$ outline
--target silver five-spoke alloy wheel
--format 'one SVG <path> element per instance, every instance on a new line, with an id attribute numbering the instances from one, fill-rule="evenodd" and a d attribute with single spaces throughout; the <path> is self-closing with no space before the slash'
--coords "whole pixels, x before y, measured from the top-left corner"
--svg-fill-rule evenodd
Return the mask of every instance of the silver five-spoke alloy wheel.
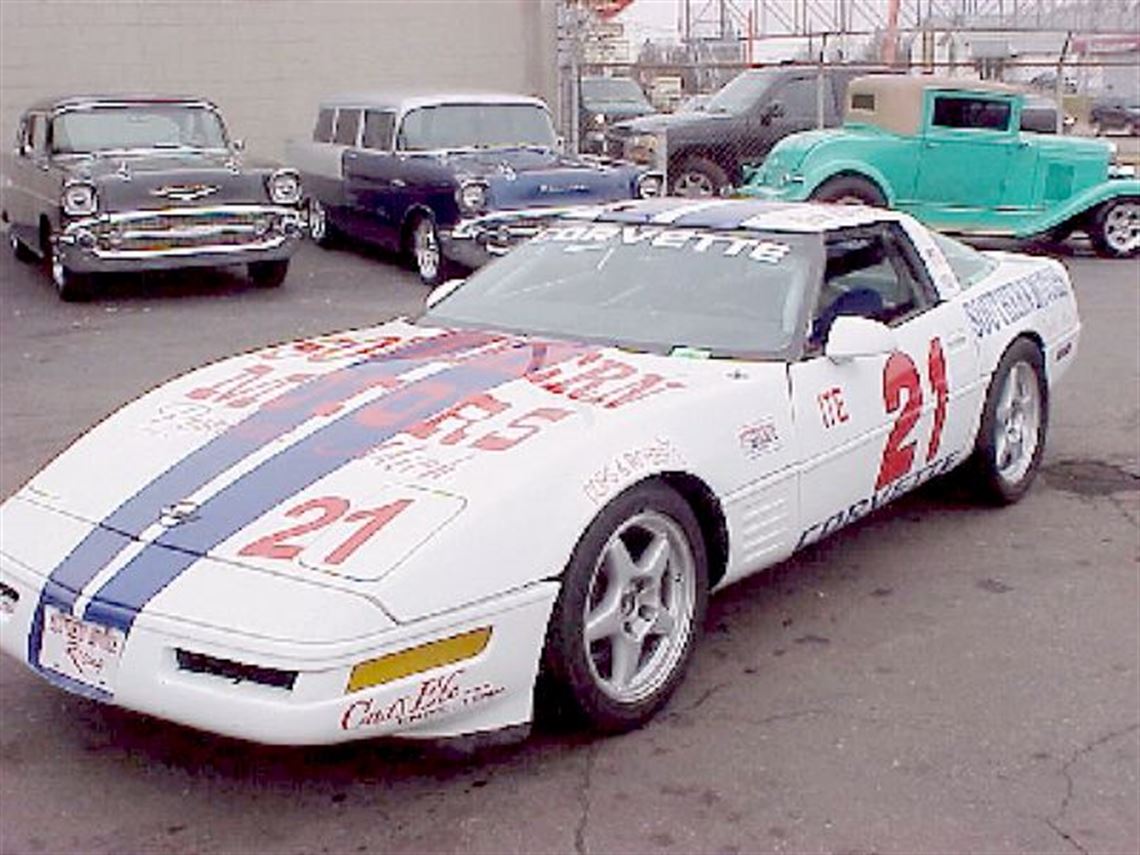
<path id="1" fill-rule="evenodd" d="M 1041 437 L 1041 401 L 1038 377 L 1033 367 L 1025 361 L 1017 361 L 1009 370 L 999 397 L 994 424 L 994 463 L 998 476 L 1010 484 L 1016 484 L 1024 478 L 1034 464 Z"/>
<path id="2" fill-rule="evenodd" d="M 600 690 L 620 704 L 636 704 L 653 695 L 668 682 L 686 652 L 692 631 L 698 571 L 690 545 L 681 527 L 668 516 L 653 510 L 646 510 L 626 520 L 608 539 L 597 559 L 586 602 L 583 626 L 589 669 Z"/>

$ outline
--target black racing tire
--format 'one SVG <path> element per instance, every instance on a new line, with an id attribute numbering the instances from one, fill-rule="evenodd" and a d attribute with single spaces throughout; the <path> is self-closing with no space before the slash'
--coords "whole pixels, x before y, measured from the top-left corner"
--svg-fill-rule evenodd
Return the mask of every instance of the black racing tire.
<path id="1" fill-rule="evenodd" d="M 95 280 L 92 274 L 78 273 L 65 266 L 60 255 L 55 241 L 49 238 L 50 250 L 47 257 L 49 275 L 60 299 L 65 302 L 86 302 L 93 297 Z"/>
<path id="2" fill-rule="evenodd" d="M 1090 240 L 1097 255 L 1107 258 L 1134 258 L 1140 251 L 1140 197 L 1122 196 L 1105 202 L 1096 208 L 1089 219 L 1088 232 Z"/>
<path id="3" fill-rule="evenodd" d="M 830 179 L 815 189 L 810 196 L 811 201 L 840 204 L 862 204 L 874 207 L 887 207 L 887 199 L 877 185 L 868 179 L 853 174 Z"/>
<path id="4" fill-rule="evenodd" d="M 691 156 L 681 161 L 679 167 L 670 170 L 670 195 L 686 197 L 703 198 L 720 196 L 724 190 L 730 186 L 730 180 L 725 169 L 711 159 L 701 156 Z"/>
<path id="5" fill-rule="evenodd" d="M 319 200 L 310 197 L 306 205 L 309 234 L 312 241 L 319 246 L 326 249 L 331 248 L 336 245 L 340 237 L 339 231 L 329 218 L 327 210 Z"/>
<path id="6" fill-rule="evenodd" d="M 981 423 L 974 450 L 965 467 L 963 481 L 982 502 L 994 505 L 1007 505 L 1019 501 L 1028 490 L 1037 473 L 1044 450 L 1049 418 L 1049 402 L 1043 355 L 1035 343 L 1025 338 L 1018 338 L 1007 349 L 992 377 L 987 391 Z"/>
<path id="7" fill-rule="evenodd" d="M 22 242 L 16 235 L 11 226 L 9 228 L 9 244 L 15 258 L 22 263 L 33 263 L 39 260 L 39 256 Z"/>
<path id="8" fill-rule="evenodd" d="M 259 288 L 277 288 L 283 283 L 287 275 L 289 267 L 289 259 L 253 262 L 248 263 L 248 275 L 253 284 Z"/>
<path id="9" fill-rule="evenodd" d="M 452 264 L 445 258 L 434 218 L 430 213 L 421 212 L 414 215 L 407 231 L 406 249 L 413 267 L 422 283 L 430 287 L 435 287 L 448 279 L 453 268 Z"/>
<path id="10" fill-rule="evenodd" d="M 650 480 L 621 493 L 596 516 L 580 538 L 567 567 L 548 628 L 543 657 L 543 684 L 558 706 L 595 731 L 607 733 L 624 732 L 643 725 L 663 706 L 681 681 L 702 628 L 709 595 L 706 550 L 697 519 L 687 502 L 668 485 Z"/>

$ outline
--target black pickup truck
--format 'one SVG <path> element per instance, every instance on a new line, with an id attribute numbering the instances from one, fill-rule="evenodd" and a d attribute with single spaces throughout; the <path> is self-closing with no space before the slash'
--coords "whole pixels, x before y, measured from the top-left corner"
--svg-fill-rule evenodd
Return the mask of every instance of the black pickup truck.
<path id="1" fill-rule="evenodd" d="M 742 181 L 742 166 L 761 163 L 774 144 L 790 133 L 821 127 L 832 127 L 841 124 L 847 84 L 854 77 L 867 73 L 866 67 L 830 66 L 821 71 L 800 65 L 744 70 L 694 112 L 650 115 L 611 125 L 607 133 L 607 152 L 667 171 L 669 192 L 676 195 L 695 196 L 716 195 Z"/>

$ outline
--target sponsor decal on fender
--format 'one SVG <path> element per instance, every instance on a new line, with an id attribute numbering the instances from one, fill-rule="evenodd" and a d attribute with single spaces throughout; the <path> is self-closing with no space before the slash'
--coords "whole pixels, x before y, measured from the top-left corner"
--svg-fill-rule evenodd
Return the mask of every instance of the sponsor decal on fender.
<path id="1" fill-rule="evenodd" d="M 599 503 L 635 478 L 639 474 L 651 471 L 659 471 L 670 464 L 680 464 L 683 460 L 682 456 L 667 438 L 658 437 L 651 444 L 630 450 L 614 458 L 592 475 L 583 486 L 584 492 L 591 501 Z"/>
<path id="2" fill-rule="evenodd" d="M 1069 289 L 1064 279 L 1053 269 L 1043 269 L 1035 272 L 1027 277 L 1006 283 L 963 303 L 964 310 L 977 337 L 983 338 L 1019 321 L 1034 311 L 1046 307 L 1068 295 Z"/>
<path id="3" fill-rule="evenodd" d="M 742 427 L 738 434 L 741 448 L 747 458 L 754 460 L 768 454 L 779 450 L 782 446 L 775 419 L 771 417 L 765 417 L 758 421 Z"/>

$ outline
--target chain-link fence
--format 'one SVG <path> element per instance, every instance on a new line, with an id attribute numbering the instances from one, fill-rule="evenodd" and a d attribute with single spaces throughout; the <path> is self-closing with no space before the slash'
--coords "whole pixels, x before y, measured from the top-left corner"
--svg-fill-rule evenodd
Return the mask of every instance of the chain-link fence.
<path id="1" fill-rule="evenodd" d="M 567 143 L 579 151 L 640 162 L 665 172 L 669 192 L 679 195 L 717 195 L 742 182 L 746 167 L 760 164 L 777 141 L 794 132 L 839 126 L 844 119 L 849 81 L 866 73 L 933 74 L 942 77 L 1001 81 L 1017 86 L 1027 94 L 1021 114 L 1021 130 L 1076 135 L 1112 135 L 1124 160 L 1135 161 L 1140 145 L 1140 36 L 1121 43 L 1134 49 L 1105 55 L 1069 53 L 1074 37 L 1062 35 L 1065 47 L 1053 56 L 1013 57 L 979 49 L 968 60 L 946 55 L 934 60 L 939 45 L 919 46 L 920 59 L 893 63 L 828 61 L 820 62 L 749 63 L 719 60 L 716 55 L 673 61 L 659 51 L 638 62 L 577 62 L 563 65 L 561 112 Z"/>

